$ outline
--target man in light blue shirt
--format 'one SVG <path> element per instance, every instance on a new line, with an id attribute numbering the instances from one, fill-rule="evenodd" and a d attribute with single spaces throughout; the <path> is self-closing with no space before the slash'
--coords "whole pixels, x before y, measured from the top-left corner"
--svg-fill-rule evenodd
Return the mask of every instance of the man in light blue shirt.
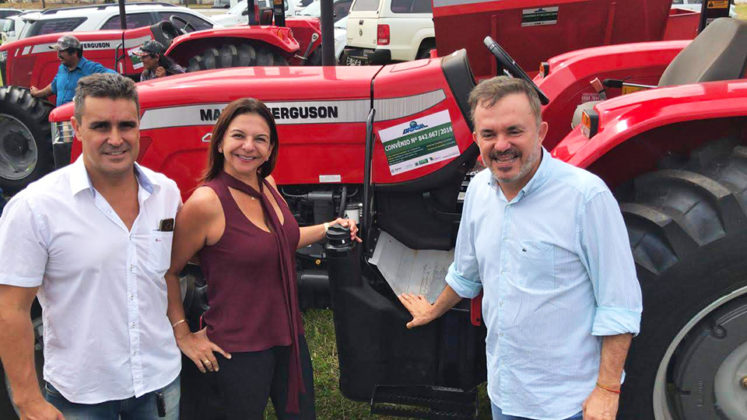
<path id="1" fill-rule="evenodd" d="M 497 77 L 479 84 L 470 95 L 475 140 L 487 169 L 473 177 L 467 192 L 453 262 L 446 277 L 447 285 L 433 306 L 421 296 L 403 295 L 399 298 L 414 316 L 407 328 L 425 324 L 438 317 L 464 298 L 472 298 L 483 292 L 483 318 L 488 329 L 486 343 L 489 394 L 496 419 L 615 419 L 617 410 L 624 363 L 633 334 L 638 334 L 642 307 L 641 295 L 627 234 L 618 205 L 604 182 L 593 174 L 555 159 L 540 146 L 549 128 L 541 119 L 539 98 L 530 85 L 523 80 Z"/>

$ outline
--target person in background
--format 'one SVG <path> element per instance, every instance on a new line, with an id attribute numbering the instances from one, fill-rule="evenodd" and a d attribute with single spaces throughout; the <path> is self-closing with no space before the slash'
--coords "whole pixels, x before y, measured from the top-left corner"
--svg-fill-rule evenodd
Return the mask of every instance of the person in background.
<path id="1" fill-rule="evenodd" d="M 176 74 L 184 73 L 185 69 L 178 64 L 172 59 L 163 55 L 165 51 L 165 47 L 160 42 L 153 40 L 148 40 L 140 47 L 140 51 L 136 53 L 141 59 L 145 69 L 140 76 L 140 81 L 144 81 Z"/>
<path id="2" fill-rule="evenodd" d="M 360 241 L 355 223 L 341 218 L 314 226 L 299 227 L 271 175 L 278 157 L 279 141 L 274 119 L 269 109 L 257 99 L 246 98 L 233 101 L 223 110 L 213 130 L 204 182 L 185 203 L 177 218 L 172 265 L 167 274 L 169 301 L 168 315 L 173 325 L 177 344 L 202 372 L 213 372 L 224 399 L 224 414 L 228 420 L 261 419 L 269 397 L 272 401 L 279 419 L 315 419 L 315 414 L 312 366 L 303 328 L 298 301 L 295 250 L 323 239 L 328 228 L 333 225 L 349 226 L 351 238 Z M 183 267 L 197 253 L 207 285 L 208 309 L 203 316 L 204 328 L 192 334 L 185 320 L 178 276 Z"/>
<path id="3" fill-rule="evenodd" d="M 99 63 L 88 60 L 83 57 L 83 48 L 79 40 L 75 37 L 71 35 L 66 35 L 59 38 L 56 43 L 51 48 L 56 50 L 61 63 L 55 76 L 51 83 L 43 89 L 38 89 L 34 86 L 30 86 L 30 92 L 32 96 L 39 98 L 45 98 L 53 94 L 56 94 L 56 106 L 60 106 L 73 100 L 75 90 L 79 80 L 83 77 L 96 73 L 116 73 L 115 71 L 107 68 Z"/>

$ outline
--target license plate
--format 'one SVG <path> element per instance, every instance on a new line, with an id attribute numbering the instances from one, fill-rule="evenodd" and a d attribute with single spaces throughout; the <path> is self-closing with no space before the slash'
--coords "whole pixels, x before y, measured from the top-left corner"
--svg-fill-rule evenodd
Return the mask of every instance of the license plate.
<path id="1" fill-rule="evenodd" d="M 364 63 L 362 59 L 358 57 L 354 57 L 348 56 L 346 60 L 346 65 L 351 66 L 360 66 L 364 65 Z"/>

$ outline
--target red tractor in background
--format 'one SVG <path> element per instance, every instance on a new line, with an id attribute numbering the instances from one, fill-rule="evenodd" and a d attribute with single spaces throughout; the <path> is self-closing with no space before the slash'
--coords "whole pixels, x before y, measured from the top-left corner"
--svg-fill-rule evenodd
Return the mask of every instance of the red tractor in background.
<path id="1" fill-rule="evenodd" d="M 340 388 L 347 398 L 372 401 L 373 412 L 424 418 L 473 418 L 475 386 L 485 379 L 484 334 L 478 307 L 466 301 L 429 326 L 413 330 L 404 328 L 410 316 L 395 298 L 401 292 L 423 293 L 433 299 L 443 287 L 443 274 L 450 263 L 461 210 L 461 194 L 479 153 L 472 141 L 467 95 L 476 82 L 464 49 L 447 56 L 385 66 L 353 67 L 264 67 L 218 70 L 176 76 L 139 85 L 142 115 L 141 163 L 176 179 L 186 199 L 204 167 L 208 136 L 223 107 L 231 100 L 251 95 L 266 102 L 277 119 L 280 144 L 275 180 L 302 226 L 343 214 L 360 217 L 364 242 L 360 247 L 345 241 L 345 233 L 330 230 L 326 247 L 300 250 L 300 281 L 329 281 L 340 365 Z M 548 100 L 542 111 L 553 129 L 544 144 L 556 157 L 589 170 L 604 179 L 621 203 L 644 296 L 643 325 L 628 358 L 621 405 L 621 419 L 742 419 L 747 396 L 747 250 L 747 78 L 747 23 L 727 18 L 715 21 L 693 41 L 668 41 L 616 45 L 579 50 L 552 58 L 533 82 Z M 65 105 L 51 113 L 56 155 L 64 165 L 81 153 L 69 125 L 73 105 Z M 530 79 L 500 45 L 488 38 L 486 42 L 499 70 Z M 186 304 L 199 308 L 200 271 L 192 268 L 184 278 L 195 282 L 186 293 Z M 303 266 L 303 260 L 320 262 Z"/>
<path id="2" fill-rule="evenodd" d="M 284 18 L 282 4 L 275 10 L 280 10 L 281 15 L 273 14 L 273 9 L 255 9 L 254 19 L 260 25 L 243 25 L 192 32 L 190 24 L 176 16 L 152 26 L 126 30 L 107 30 L 71 33 L 82 42 L 85 57 L 137 80 L 144 67 L 135 53 L 146 40 L 154 39 L 168 47 L 165 54 L 190 71 L 229 67 L 250 66 L 321 65 L 321 35 L 319 19 L 309 17 Z M 49 102 L 32 97 L 28 91 L 29 86 L 45 87 L 53 80 L 59 66 L 57 55 L 51 47 L 62 34 L 58 33 L 30 37 L 0 46 L 0 73 L 5 86 L 0 87 L 0 188 L 7 193 L 13 193 L 52 170 L 53 162 L 47 118 L 52 106 Z M 283 26 L 272 25 L 273 19 Z"/>
<path id="3" fill-rule="evenodd" d="M 540 0 L 514 0 L 492 1 L 460 0 L 433 0 L 433 16 L 438 56 L 444 56 L 461 48 L 466 48 L 475 77 L 480 80 L 496 74 L 496 63 L 485 53 L 482 41 L 486 34 L 498 41 L 505 50 L 510 52 L 518 64 L 530 75 L 535 75 L 543 60 L 561 53 L 590 47 L 636 42 L 664 40 L 691 39 L 709 22 L 715 17 L 728 16 L 728 4 L 724 1 L 704 1 L 701 13 L 672 7 L 672 2 L 667 0 L 586 1 L 574 0 L 558 0 L 551 2 Z"/>
<path id="4" fill-rule="evenodd" d="M 434 23 L 439 54 L 443 56 L 466 47 L 478 80 L 495 73 L 497 69 L 479 43 L 482 36 L 490 34 L 517 56 L 519 64 L 533 71 L 541 59 L 585 47 L 625 42 L 658 40 L 674 33 L 690 40 L 696 33 L 698 13 L 685 11 L 669 14 L 670 0 L 630 0 L 636 2 L 619 8 L 613 0 L 560 0 L 557 6 L 542 8 L 539 0 L 506 0 L 472 3 L 468 0 L 446 3 L 437 0 L 434 4 Z M 256 12 L 247 18 L 260 24 L 183 33 L 192 29 L 187 22 L 177 18 L 148 27 L 134 29 L 74 33 L 83 43 L 86 57 L 135 78 L 142 70 L 142 65 L 133 52 L 148 39 L 156 39 L 168 47 L 166 54 L 190 71 L 242 66 L 321 65 L 321 30 L 318 18 L 298 17 L 284 19 L 282 1 L 276 1 L 272 8 L 251 7 Z M 52 155 L 46 121 L 51 104 L 31 97 L 27 90 L 31 86 L 44 87 L 51 81 L 59 65 L 55 52 L 49 48 L 61 34 L 50 34 L 25 39 L 0 46 L 0 71 L 5 87 L 0 88 L 0 189 L 12 194 L 52 169 Z"/>

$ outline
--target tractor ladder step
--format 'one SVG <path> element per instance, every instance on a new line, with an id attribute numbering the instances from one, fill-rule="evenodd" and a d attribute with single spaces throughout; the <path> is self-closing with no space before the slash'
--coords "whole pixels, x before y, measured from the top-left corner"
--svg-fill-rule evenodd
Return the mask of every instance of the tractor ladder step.
<path id="1" fill-rule="evenodd" d="M 371 413 L 393 416 L 423 419 L 450 419 L 471 420 L 475 418 L 477 413 L 477 389 L 466 391 L 460 389 L 426 385 L 404 385 L 400 386 L 378 385 L 374 390 L 371 402 Z"/>

